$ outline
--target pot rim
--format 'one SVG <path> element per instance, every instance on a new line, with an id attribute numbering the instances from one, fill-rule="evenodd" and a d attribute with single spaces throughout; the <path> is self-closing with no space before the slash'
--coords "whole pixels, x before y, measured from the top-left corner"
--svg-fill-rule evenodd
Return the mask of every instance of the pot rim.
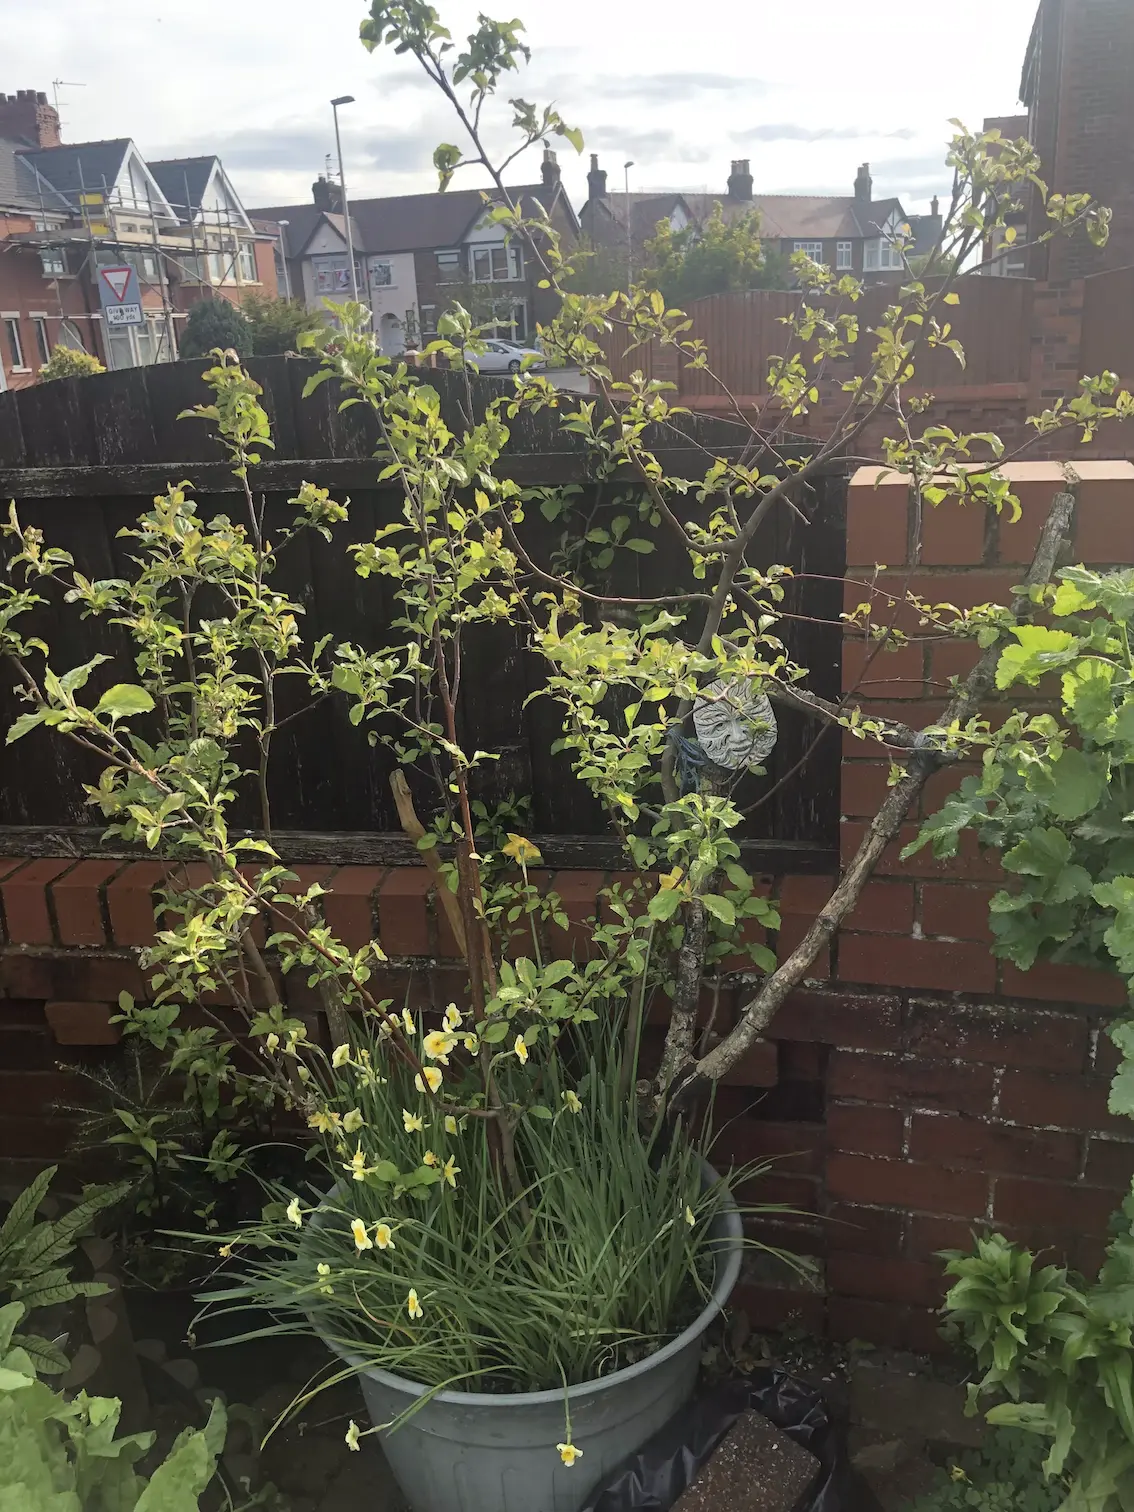
<path id="1" fill-rule="evenodd" d="M 716 1218 L 723 1230 L 714 1241 L 719 1257 L 711 1297 L 696 1319 L 669 1343 L 648 1356 L 609 1375 L 564 1388 L 518 1393 L 469 1392 L 456 1389 L 435 1389 L 375 1366 L 367 1366 L 361 1357 L 335 1342 L 313 1321 L 314 1330 L 325 1345 L 362 1375 L 413 1398 L 428 1396 L 430 1401 L 467 1407 L 537 1407 L 571 1400 L 617 1388 L 677 1355 L 694 1342 L 722 1312 L 739 1276 L 743 1251 L 743 1226 L 736 1200 L 726 1186 L 726 1203 Z M 725 1180 L 707 1161 L 702 1161 L 703 1183 L 707 1188 Z"/>

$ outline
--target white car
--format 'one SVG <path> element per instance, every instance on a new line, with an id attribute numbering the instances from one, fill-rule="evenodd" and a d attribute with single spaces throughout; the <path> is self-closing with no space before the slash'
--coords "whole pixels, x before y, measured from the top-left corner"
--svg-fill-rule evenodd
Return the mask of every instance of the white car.
<path id="1" fill-rule="evenodd" d="M 481 353 L 469 353 L 467 359 L 470 366 L 485 374 L 510 373 L 514 374 L 520 372 L 525 356 L 536 360 L 528 366 L 546 367 L 546 360 L 542 352 L 534 348 L 494 338 L 485 339 L 485 351 Z"/>

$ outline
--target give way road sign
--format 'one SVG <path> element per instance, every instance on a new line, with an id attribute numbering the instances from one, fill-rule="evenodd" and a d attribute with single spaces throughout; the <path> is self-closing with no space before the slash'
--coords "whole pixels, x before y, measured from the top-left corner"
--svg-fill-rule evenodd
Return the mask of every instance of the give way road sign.
<path id="1" fill-rule="evenodd" d="M 144 325 L 145 319 L 136 272 L 131 266 L 122 265 L 99 268 L 99 282 L 100 301 L 105 320 L 109 326 Z"/>

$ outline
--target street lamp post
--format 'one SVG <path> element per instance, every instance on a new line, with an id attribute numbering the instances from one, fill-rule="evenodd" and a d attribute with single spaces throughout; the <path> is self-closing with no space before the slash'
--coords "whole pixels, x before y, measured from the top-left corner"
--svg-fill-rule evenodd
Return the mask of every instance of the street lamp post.
<path id="1" fill-rule="evenodd" d="M 353 300 L 357 303 L 359 295 L 348 194 L 345 178 L 338 113 L 338 107 L 354 102 L 354 97 L 348 95 L 335 98 L 330 102 L 333 109 L 342 201 L 342 210 L 346 231 L 347 252 L 349 263 L 351 291 Z"/>
<path id="2" fill-rule="evenodd" d="M 624 181 L 627 236 L 627 293 L 629 293 L 633 280 L 633 250 L 631 205 L 629 195 L 629 169 L 636 165 L 632 159 L 624 163 Z"/>
<path id="3" fill-rule="evenodd" d="M 284 276 L 285 297 L 290 304 L 292 297 L 292 293 L 287 251 L 287 229 L 290 224 L 289 220 L 283 219 L 278 222 L 279 230 L 279 243 Z"/>

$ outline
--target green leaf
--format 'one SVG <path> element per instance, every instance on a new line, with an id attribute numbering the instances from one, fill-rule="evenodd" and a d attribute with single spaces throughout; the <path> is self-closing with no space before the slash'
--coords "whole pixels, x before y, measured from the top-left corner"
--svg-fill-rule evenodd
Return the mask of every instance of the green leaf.
<path id="1" fill-rule="evenodd" d="M 735 924 L 736 916 L 734 905 L 725 897 L 713 894 L 707 894 L 702 896 L 701 900 L 706 909 L 723 924 L 730 926 Z"/>
<path id="2" fill-rule="evenodd" d="M 13 743 L 31 730 L 42 724 L 46 717 L 46 711 L 24 713 L 18 717 L 9 728 L 6 739 L 7 744 Z"/>
<path id="3" fill-rule="evenodd" d="M 1106 791 L 1110 763 L 1102 752 L 1086 752 L 1071 746 L 1065 747 L 1058 759 L 1049 766 L 1037 764 L 1028 769 L 1027 788 L 1043 800 L 1055 818 L 1070 821 L 1084 817 L 1098 806 Z"/>
<path id="4" fill-rule="evenodd" d="M 658 891 L 650 900 L 647 909 L 650 918 L 663 923 L 673 917 L 681 901 L 681 895 L 677 889 L 672 888 Z"/>
<path id="5" fill-rule="evenodd" d="M 142 687 L 129 684 L 115 684 L 104 693 L 96 706 L 96 713 L 108 714 L 114 720 L 152 711 L 155 706 L 152 696 Z"/>

